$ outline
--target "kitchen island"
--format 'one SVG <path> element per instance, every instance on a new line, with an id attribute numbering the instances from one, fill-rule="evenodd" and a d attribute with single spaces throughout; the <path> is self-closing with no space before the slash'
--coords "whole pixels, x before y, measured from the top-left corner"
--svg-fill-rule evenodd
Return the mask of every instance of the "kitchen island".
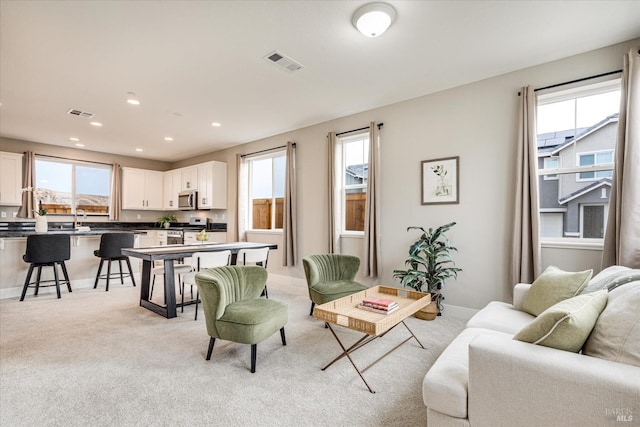
<path id="1" fill-rule="evenodd" d="M 122 250 L 123 255 L 139 258 L 143 260 L 141 283 L 140 306 L 148 309 L 167 318 L 173 318 L 177 316 L 177 307 L 175 289 L 174 261 L 180 259 L 192 256 L 195 252 L 205 252 L 230 250 L 232 254 L 231 264 L 235 264 L 238 252 L 242 249 L 255 249 L 267 247 L 272 250 L 277 249 L 277 245 L 267 243 L 234 242 L 230 243 L 210 244 L 206 243 L 187 245 L 170 245 L 146 248 L 131 248 Z M 149 295 L 151 271 L 154 261 L 164 260 L 165 279 L 164 283 L 165 305 L 160 305 L 150 301 Z M 194 303 L 194 301 L 188 301 L 185 305 Z"/>

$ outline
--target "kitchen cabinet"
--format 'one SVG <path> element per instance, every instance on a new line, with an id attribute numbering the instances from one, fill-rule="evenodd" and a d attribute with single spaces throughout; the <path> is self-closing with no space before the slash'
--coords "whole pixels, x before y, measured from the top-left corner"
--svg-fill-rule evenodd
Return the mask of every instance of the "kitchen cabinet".
<path id="1" fill-rule="evenodd" d="M 166 210 L 178 210 L 178 194 L 182 188 L 182 176 L 181 171 L 177 170 L 165 172 L 163 178 L 164 182 L 163 189 L 164 187 L 163 208 Z"/>
<path id="2" fill-rule="evenodd" d="M 198 168 L 195 166 L 192 167 L 189 167 L 180 169 L 181 175 L 181 188 L 183 191 L 192 190 L 198 190 Z"/>
<path id="3" fill-rule="evenodd" d="M 22 167 L 23 155 L 18 153 L 0 152 L 0 205 L 7 206 L 21 206 L 22 202 L 22 196 L 21 192 L 22 184 Z"/>
<path id="4" fill-rule="evenodd" d="M 197 165 L 198 187 L 198 209 L 226 209 L 227 205 L 227 166 L 225 162 L 213 161 Z"/>
<path id="5" fill-rule="evenodd" d="M 122 168 L 122 209 L 151 210 L 162 210 L 163 206 L 163 172 L 132 168 Z"/>

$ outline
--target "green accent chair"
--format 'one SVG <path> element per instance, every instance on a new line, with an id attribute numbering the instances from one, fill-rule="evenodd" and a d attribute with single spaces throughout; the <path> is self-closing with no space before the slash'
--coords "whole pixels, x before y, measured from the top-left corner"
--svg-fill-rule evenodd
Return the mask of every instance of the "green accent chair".
<path id="1" fill-rule="evenodd" d="M 280 330 L 282 344 L 286 345 L 284 326 L 288 320 L 288 307 L 284 303 L 260 297 L 265 286 L 268 274 L 265 268 L 258 266 L 224 266 L 201 271 L 196 274 L 195 279 L 200 293 L 207 329 L 210 339 L 206 360 L 210 360 L 216 338 L 251 345 L 251 372 L 255 374 L 257 344 Z"/>
<path id="2" fill-rule="evenodd" d="M 368 289 L 367 287 L 353 280 L 359 269 L 360 263 L 360 259 L 355 256 L 338 254 L 322 254 L 320 255 L 311 255 L 303 258 L 303 265 L 308 286 L 309 296 L 311 300 L 311 306 L 310 315 L 312 315 L 315 304 L 322 304 Z"/>

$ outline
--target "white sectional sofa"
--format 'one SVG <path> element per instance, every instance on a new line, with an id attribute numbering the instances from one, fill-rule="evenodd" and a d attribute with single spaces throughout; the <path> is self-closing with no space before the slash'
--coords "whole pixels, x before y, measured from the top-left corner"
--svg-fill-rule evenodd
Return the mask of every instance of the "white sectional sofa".
<path id="1" fill-rule="evenodd" d="M 536 317 L 523 311 L 523 304 L 531 287 L 529 283 L 514 286 L 514 304 L 493 301 L 470 319 L 465 330 L 450 343 L 427 373 L 423 381 L 423 399 L 427 409 L 428 427 L 453 426 L 537 426 L 581 426 L 640 426 L 640 280 L 627 282 L 610 291 L 601 293 L 609 302 L 598 318 L 582 352 L 576 353 L 512 339 L 520 330 L 534 321 Z M 605 281 L 624 270 L 640 275 L 640 271 L 617 266 L 604 270 L 592 279 L 584 290 Z M 604 345 L 600 344 L 602 339 L 611 341 Z"/>

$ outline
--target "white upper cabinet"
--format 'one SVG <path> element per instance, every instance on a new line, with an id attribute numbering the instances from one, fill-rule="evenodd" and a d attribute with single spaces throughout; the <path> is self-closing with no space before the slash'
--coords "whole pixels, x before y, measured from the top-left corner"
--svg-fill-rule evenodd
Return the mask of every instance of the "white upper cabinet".
<path id="1" fill-rule="evenodd" d="M 164 180 L 162 172 L 141 169 L 129 168 L 122 168 L 122 209 L 151 210 L 162 210 L 163 206 L 163 194 Z"/>
<path id="2" fill-rule="evenodd" d="M 182 178 L 181 171 L 177 170 L 172 171 L 168 171 L 164 173 L 164 195 L 163 208 L 166 210 L 178 210 L 178 194 L 182 188 Z"/>
<path id="3" fill-rule="evenodd" d="M 18 153 L 0 152 L 0 205 L 7 206 L 21 206 L 22 170 L 23 155 Z"/>
<path id="4" fill-rule="evenodd" d="M 203 209 L 226 209 L 227 203 L 227 165 L 223 162 L 213 161 L 197 165 L 198 187 L 198 208 Z"/>
<path id="5" fill-rule="evenodd" d="M 198 168 L 195 166 L 180 169 L 181 175 L 181 188 L 183 191 L 192 190 L 198 190 L 198 174 L 197 176 Z"/>

